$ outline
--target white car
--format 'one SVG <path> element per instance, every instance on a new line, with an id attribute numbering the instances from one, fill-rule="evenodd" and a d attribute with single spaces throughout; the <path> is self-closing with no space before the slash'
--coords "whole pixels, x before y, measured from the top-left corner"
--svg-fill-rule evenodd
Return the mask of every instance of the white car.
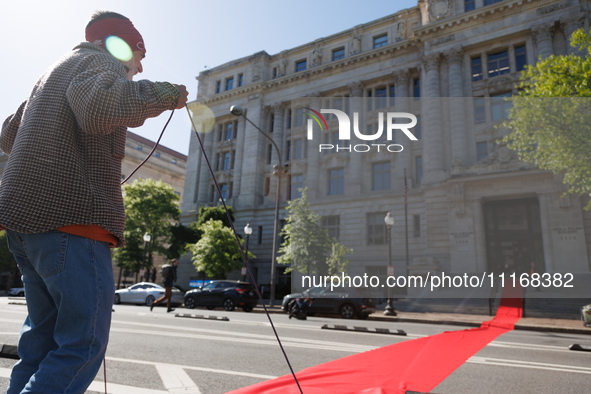
<path id="1" fill-rule="evenodd" d="M 165 291 L 164 287 L 153 283 L 146 282 L 142 282 L 133 285 L 125 289 L 120 289 L 115 291 L 114 302 L 116 304 L 125 303 L 140 304 L 144 304 L 150 307 L 154 301 L 164 296 Z M 172 298 L 171 303 L 174 305 L 182 305 L 183 301 L 183 293 L 173 287 L 172 292 Z"/>
<path id="2" fill-rule="evenodd" d="M 12 296 L 24 297 L 25 295 L 25 289 L 24 287 L 20 287 L 18 288 L 12 288 L 8 290 L 7 295 Z"/>

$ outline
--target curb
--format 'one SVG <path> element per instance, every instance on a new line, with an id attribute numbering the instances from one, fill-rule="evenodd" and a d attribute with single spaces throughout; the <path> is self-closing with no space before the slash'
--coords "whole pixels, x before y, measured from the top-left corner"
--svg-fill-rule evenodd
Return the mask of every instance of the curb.
<path id="1" fill-rule="evenodd" d="M 225 321 L 229 321 L 228 317 L 205 315 L 186 314 L 182 313 L 178 313 L 174 316 L 176 317 L 191 318 L 199 319 L 214 320 Z"/>

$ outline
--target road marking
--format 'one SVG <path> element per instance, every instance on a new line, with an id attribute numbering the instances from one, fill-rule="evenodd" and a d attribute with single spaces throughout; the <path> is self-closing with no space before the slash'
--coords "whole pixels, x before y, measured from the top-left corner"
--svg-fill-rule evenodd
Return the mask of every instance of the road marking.
<path id="1" fill-rule="evenodd" d="M 276 338 L 272 335 L 247 333 L 236 331 L 228 331 L 179 326 L 132 322 L 113 321 L 116 323 L 153 328 L 180 330 L 201 333 L 222 335 L 226 335 L 231 338 L 236 342 L 242 341 L 236 337 L 272 341 L 276 344 Z M 312 345 L 335 347 L 341 347 L 345 346 L 349 348 L 358 348 L 359 351 L 368 351 L 377 347 L 369 347 L 365 345 L 361 345 L 346 343 L 307 339 L 308 338 L 299 338 L 280 336 L 282 341 Z M 172 336 L 183 336 L 184 334 L 167 331 L 162 333 Z M 112 327 L 111 331 L 127 330 L 125 329 Z M 141 333 L 143 331 L 133 330 L 135 332 Z M 317 327 L 314 331 L 321 331 Z M 148 335 L 153 331 L 147 331 Z M 216 338 L 220 338 L 218 335 Z"/>
<path id="2" fill-rule="evenodd" d="M 126 359 L 122 358 L 110 357 L 105 358 L 110 361 L 124 362 L 145 365 L 169 365 L 173 367 L 204 372 L 208 372 L 225 374 L 230 375 L 240 376 L 256 378 L 267 380 L 268 379 L 275 379 L 277 376 L 266 375 L 249 373 L 247 372 L 240 372 L 228 370 L 224 370 L 209 368 L 184 365 L 169 364 L 139 360 Z"/>
<path id="3" fill-rule="evenodd" d="M 511 348 L 523 350 L 531 350 L 550 351 L 567 352 L 571 352 L 568 348 L 561 346 L 540 345 L 536 344 L 526 344 L 507 342 L 491 342 L 488 346 L 504 348 Z"/>
<path id="4" fill-rule="evenodd" d="M 170 391 L 165 391 L 149 389 L 131 386 L 125 385 L 116 384 L 107 382 L 107 390 L 108 394 L 170 394 Z M 103 381 L 93 381 L 87 390 L 90 391 L 104 393 L 105 385 Z"/>
<path id="5" fill-rule="evenodd" d="M 209 335 L 185 333 L 173 333 L 166 331 L 143 330 L 133 329 L 111 328 L 111 332 L 121 332 L 135 334 L 144 334 L 150 336 L 163 336 L 181 338 L 186 338 L 237 343 L 244 346 L 245 342 L 243 338 L 235 337 L 225 337 Z M 351 353 L 357 353 L 372 350 L 379 347 L 373 346 L 368 346 L 344 344 L 320 345 L 307 344 L 306 341 L 291 342 L 284 337 L 282 341 L 283 347 L 293 347 L 320 350 L 339 351 Z M 271 339 L 249 339 L 247 345 L 260 345 L 277 346 L 277 340 Z"/>
<path id="6" fill-rule="evenodd" d="M 468 363 L 503 366 L 514 368 L 523 368 L 547 370 L 563 372 L 581 373 L 586 374 L 591 374 L 591 368 L 586 367 L 572 366 L 545 363 L 531 362 L 515 360 L 501 359 L 482 357 L 475 357 L 468 359 Z"/>
<path id="7" fill-rule="evenodd" d="M 155 365 L 165 388 L 171 393 L 200 394 L 201 393 L 198 387 L 184 370 L 180 367 L 169 364 L 163 364 L 159 363 Z"/>

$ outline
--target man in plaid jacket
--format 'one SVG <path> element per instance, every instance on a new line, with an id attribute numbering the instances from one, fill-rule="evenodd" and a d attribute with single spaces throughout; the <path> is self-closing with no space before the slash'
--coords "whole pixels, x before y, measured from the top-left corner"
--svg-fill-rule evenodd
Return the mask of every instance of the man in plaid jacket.
<path id="1" fill-rule="evenodd" d="M 86 40 L 64 56 L 39 79 L 28 98 L 2 125 L 0 147 L 9 157 L 0 185 L 0 227 L 7 230 L 9 246 L 23 275 L 28 313 L 21 331 L 18 348 L 20 360 L 13 368 L 7 394 L 30 392 L 49 394 L 84 393 L 99 369 L 107 346 L 114 290 L 110 248 L 124 246 L 123 230 L 125 217 L 120 185 L 122 160 L 124 156 L 127 127 L 140 127 L 147 118 L 155 117 L 168 110 L 180 109 L 186 104 L 188 94 L 185 87 L 164 82 L 132 81 L 132 76 L 143 71 L 141 62 L 146 53 L 143 38 L 127 18 L 117 13 L 100 11 L 94 14 L 86 28 Z M 130 47 L 126 58 L 111 51 L 108 43 L 112 36 Z"/>

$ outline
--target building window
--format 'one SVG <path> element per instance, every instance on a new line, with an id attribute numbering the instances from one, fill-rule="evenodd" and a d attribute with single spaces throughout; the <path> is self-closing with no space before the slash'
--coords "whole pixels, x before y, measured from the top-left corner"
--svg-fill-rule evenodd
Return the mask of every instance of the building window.
<path id="1" fill-rule="evenodd" d="M 465 0 L 465 12 L 471 11 L 475 9 L 475 0 Z"/>
<path id="2" fill-rule="evenodd" d="M 303 59 L 305 60 L 298 61 L 296 62 L 295 67 L 295 72 L 298 72 L 306 70 L 307 64 L 307 60 Z"/>
<path id="3" fill-rule="evenodd" d="M 333 103 L 333 109 L 339 110 L 342 111 L 343 109 L 343 99 L 341 98 L 336 98 Z"/>
<path id="4" fill-rule="evenodd" d="M 174 191 L 174 194 L 178 195 L 180 198 L 181 194 L 181 193 L 177 191 Z"/>
<path id="5" fill-rule="evenodd" d="M 292 121 L 292 110 L 290 109 L 288 110 L 287 125 L 287 129 L 291 129 Z"/>
<path id="6" fill-rule="evenodd" d="M 374 49 L 382 47 L 387 45 L 388 43 L 388 39 L 387 34 L 382 34 L 384 35 L 377 36 L 373 38 L 373 47 Z"/>
<path id="7" fill-rule="evenodd" d="M 477 81 L 482 80 L 483 77 L 482 72 L 482 63 L 480 55 L 479 57 L 473 58 L 471 59 L 472 75 L 473 81 Z"/>
<path id="8" fill-rule="evenodd" d="M 274 125 L 274 114 L 272 114 L 270 115 L 269 124 L 269 133 L 273 133 Z"/>
<path id="9" fill-rule="evenodd" d="M 271 164 L 272 160 L 272 152 L 273 146 L 270 144 L 268 144 L 267 153 L 267 164 Z"/>
<path id="10" fill-rule="evenodd" d="M 159 152 L 155 152 L 155 154 L 154 154 L 156 158 L 160 158 L 160 153 Z"/>
<path id="11" fill-rule="evenodd" d="M 173 159 L 171 160 L 172 164 L 177 164 L 177 160 L 175 159 Z"/>
<path id="12" fill-rule="evenodd" d="M 517 71 L 522 71 L 525 67 L 527 65 L 526 50 L 525 45 L 522 45 L 515 48 L 516 72 Z"/>
<path id="13" fill-rule="evenodd" d="M 484 97 L 474 98 L 474 109 L 475 123 L 477 124 L 481 124 L 486 122 L 485 108 L 484 103 Z"/>
<path id="14" fill-rule="evenodd" d="M 288 140 L 286 143 L 286 161 L 290 161 L 291 159 L 291 140 Z"/>
<path id="15" fill-rule="evenodd" d="M 511 108 L 512 104 L 510 101 L 506 101 L 506 98 L 511 96 L 511 93 L 503 93 L 505 94 L 491 95 L 491 104 L 492 120 L 495 121 L 509 118 L 508 117 L 510 108 Z"/>
<path id="16" fill-rule="evenodd" d="M 291 191 L 290 196 L 292 200 L 295 199 L 302 197 L 301 190 L 299 190 L 303 188 L 303 175 L 299 174 L 301 175 L 292 175 L 291 180 Z"/>
<path id="17" fill-rule="evenodd" d="M 223 154 L 222 165 L 222 170 L 229 170 L 230 168 L 231 158 L 231 154 L 230 152 L 226 152 Z"/>
<path id="18" fill-rule="evenodd" d="M 488 74 L 489 78 L 500 75 L 507 74 L 510 72 L 509 63 L 508 51 L 506 50 L 495 54 L 488 55 Z"/>
<path id="19" fill-rule="evenodd" d="M 387 90 L 384 86 L 384 88 L 380 88 L 376 89 L 376 109 L 386 108 L 387 104 Z"/>
<path id="20" fill-rule="evenodd" d="M 243 76 L 244 78 L 243 74 L 239 74 L 238 77 L 238 87 L 242 87 L 243 85 Z"/>
<path id="21" fill-rule="evenodd" d="M 277 76 L 277 67 L 274 67 L 272 70 L 272 79 L 276 78 Z"/>
<path id="22" fill-rule="evenodd" d="M 140 151 L 142 151 L 143 150 L 142 146 L 140 146 L 138 145 L 136 149 Z"/>
<path id="23" fill-rule="evenodd" d="M 478 142 L 477 145 L 477 161 L 481 161 L 482 160 L 488 156 L 488 153 L 487 142 Z"/>
<path id="24" fill-rule="evenodd" d="M 497 3 L 501 1 L 504 1 L 502 0 L 484 0 L 484 6 L 493 5 L 491 4 Z"/>
<path id="25" fill-rule="evenodd" d="M 420 229 L 420 215 L 413 215 L 413 233 L 414 237 L 420 237 L 421 230 Z"/>
<path id="26" fill-rule="evenodd" d="M 386 213 L 372 213 L 367 215 L 367 232 L 368 236 L 367 241 L 368 245 L 380 245 L 386 243 L 386 226 L 384 220 Z"/>
<path id="27" fill-rule="evenodd" d="M 226 124 L 224 141 L 225 140 L 231 140 L 233 137 L 233 123 L 230 123 Z"/>
<path id="28" fill-rule="evenodd" d="M 214 165 L 215 171 L 218 171 L 220 167 L 219 163 L 220 157 L 219 153 L 217 153 L 216 152 Z"/>
<path id="29" fill-rule="evenodd" d="M 219 93 L 220 93 L 221 89 L 221 81 L 217 81 L 216 84 L 216 94 Z"/>
<path id="30" fill-rule="evenodd" d="M 303 155 L 303 144 L 302 140 L 296 140 L 294 146 L 294 160 L 302 159 Z"/>
<path id="31" fill-rule="evenodd" d="M 257 244 L 262 244 L 263 228 L 263 226 L 257 226 Z"/>
<path id="32" fill-rule="evenodd" d="M 367 92 L 368 101 L 367 102 L 367 110 L 370 111 L 372 110 L 373 94 L 373 92 L 370 88 Z"/>
<path id="33" fill-rule="evenodd" d="M 321 226 L 328 231 L 329 236 L 333 238 L 338 240 L 340 236 L 340 215 L 333 215 L 331 216 L 325 216 L 321 218 Z"/>
<path id="34" fill-rule="evenodd" d="M 126 176 L 125 174 L 121 174 L 121 180 L 125 180 Z"/>
<path id="35" fill-rule="evenodd" d="M 391 87 L 390 85 L 389 92 L 390 102 L 389 104 L 392 108 L 395 104 L 395 87 L 393 84 Z"/>
<path id="36" fill-rule="evenodd" d="M 413 95 L 415 100 L 419 99 L 420 97 L 420 78 L 417 78 L 413 80 Z"/>
<path id="37" fill-rule="evenodd" d="M 221 184 L 220 186 L 221 194 L 221 198 L 225 201 L 228 197 L 228 184 Z"/>
<path id="38" fill-rule="evenodd" d="M 334 149 L 332 152 L 336 152 L 349 151 L 348 149 L 343 149 L 349 147 L 349 140 L 340 140 L 339 137 L 339 132 L 335 132 L 333 133 L 327 133 L 325 137 L 326 144 L 330 144 L 333 145 Z M 331 153 L 331 151 L 332 150 L 325 150 L 324 153 Z"/>
<path id="39" fill-rule="evenodd" d="M 226 91 L 234 89 L 233 88 L 234 79 L 233 77 L 226 79 L 226 87 L 225 89 Z"/>
<path id="40" fill-rule="evenodd" d="M 300 108 L 296 110 L 296 120 L 295 125 L 296 127 L 300 127 L 303 126 L 304 119 L 303 108 Z"/>
<path id="41" fill-rule="evenodd" d="M 422 163 L 422 158 L 423 157 L 419 156 L 415 158 L 416 170 L 416 183 L 419 184 L 422 182 L 422 174 L 423 170 Z"/>
<path id="42" fill-rule="evenodd" d="M 345 49 L 343 48 L 339 48 L 332 51 L 332 60 L 334 61 L 342 59 L 345 57 Z"/>
<path id="43" fill-rule="evenodd" d="M 265 177 L 264 188 L 264 195 L 267 196 L 269 195 L 270 191 L 270 177 Z"/>
<path id="44" fill-rule="evenodd" d="M 385 162 L 373 164 L 373 190 L 385 190 L 391 188 L 391 162 Z"/>
<path id="45" fill-rule="evenodd" d="M 216 192 L 215 187 L 216 186 L 212 185 L 210 187 L 210 201 L 215 201 Z"/>
<path id="46" fill-rule="evenodd" d="M 341 168 L 339 169 L 330 170 L 329 175 L 329 195 L 335 195 L 344 194 L 344 169 Z"/>

